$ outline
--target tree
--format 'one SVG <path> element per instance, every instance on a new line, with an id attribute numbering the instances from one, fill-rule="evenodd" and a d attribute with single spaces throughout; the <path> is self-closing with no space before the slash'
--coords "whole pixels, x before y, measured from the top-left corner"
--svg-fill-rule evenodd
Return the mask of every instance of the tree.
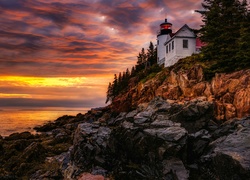
<path id="1" fill-rule="evenodd" d="M 147 50 L 147 61 L 148 65 L 152 66 L 152 65 L 157 63 L 157 58 L 156 49 L 151 41 L 149 47 Z"/>
<path id="2" fill-rule="evenodd" d="M 111 83 L 109 81 L 109 84 L 108 89 L 106 95 L 107 93 L 106 98 L 106 102 L 104 103 L 109 103 L 107 102 L 112 101 L 113 97 L 113 88 Z"/>
<path id="3" fill-rule="evenodd" d="M 235 59 L 238 49 L 238 40 L 240 32 L 240 27 L 244 19 L 246 7 L 246 4 L 237 0 L 204 0 L 204 4 L 203 2 L 202 5 L 206 11 L 204 12 L 203 17 L 204 26 L 201 29 L 201 40 L 207 43 L 207 46 L 204 47 L 202 51 L 204 55 L 204 60 L 216 60 L 215 68 L 224 68 L 224 71 L 229 71 L 233 69 L 235 63 Z"/>
<path id="4" fill-rule="evenodd" d="M 133 66 L 131 70 L 131 77 L 135 76 L 136 74 L 135 66 Z"/>
<path id="5" fill-rule="evenodd" d="M 136 65 L 132 67 L 131 71 L 127 68 L 125 72 L 122 73 L 120 72 L 117 79 L 117 74 L 114 74 L 114 81 L 108 85 L 107 96 L 106 103 L 110 101 L 112 102 L 115 97 L 122 93 L 127 89 L 128 89 L 129 82 L 131 78 L 136 76 L 135 80 L 132 82 L 138 82 L 143 78 L 144 78 L 149 74 L 153 72 L 158 72 L 160 69 L 156 62 L 157 62 L 156 48 L 154 46 L 152 42 L 150 42 L 149 47 L 146 53 L 144 48 L 142 48 L 137 57 L 137 63 Z"/>
<path id="6" fill-rule="evenodd" d="M 118 75 L 114 74 L 113 89 L 112 87 L 113 92 L 112 90 L 112 96 L 115 97 L 118 95 L 118 81 L 117 76 Z"/>
<path id="7" fill-rule="evenodd" d="M 147 59 L 147 54 L 146 56 L 145 50 L 143 47 L 140 53 L 139 51 L 139 55 L 137 57 L 138 61 L 137 59 L 136 71 L 138 72 L 142 70 L 143 68 L 144 70 L 145 65 L 144 65 Z"/>
<path id="8" fill-rule="evenodd" d="M 240 27 L 240 34 L 237 44 L 238 42 L 238 51 L 236 55 L 236 59 L 239 60 L 238 65 L 240 67 L 250 68 L 250 28 L 249 24 L 250 20 L 250 12 L 246 10 L 243 10 L 244 12 L 247 11 L 247 14 L 246 14 L 243 22 Z"/>

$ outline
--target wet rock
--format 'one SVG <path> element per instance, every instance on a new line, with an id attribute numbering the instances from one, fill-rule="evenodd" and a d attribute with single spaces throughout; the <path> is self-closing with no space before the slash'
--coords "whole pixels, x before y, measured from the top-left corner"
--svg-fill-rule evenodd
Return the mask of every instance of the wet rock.
<path id="1" fill-rule="evenodd" d="M 213 119 L 214 112 L 213 109 L 213 103 L 206 101 L 201 101 L 197 99 L 198 100 L 194 100 L 183 105 L 182 108 L 179 108 L 179 112 L 171 116 L 171 120 L 181 123 L 183 127 L 185 127 L 188 132 L 191 133 L 198 131 L 205 127 L 211 119 Z"/>
<path id="2" fill-rule="evenodd" d="M 110 128 L 88 123 L 82 123 L 84 124 L 79 124 L 77 129 L 75 133 L 74 142 L 74 146 L 72 152 L 73 159 L 75 167 L 75 172 L 77 172 L 77 169 L 81 170 L 82 172 L 91 170 L 94 166 L 106 167 L 107 159 L 106 153 L 107 149 L 107 142 L 110 136 L 111 130 Z M 79 175 L 76 173 L 70 176 L 74 176 L 72 177 Z"/>
<path id="3" fill-rule="evenodd" d="M 6 137 L 5 136 L 5 140 L 11 140 L 26 139 L 34 139 L 34 135 L 33 135 L 29 132 L 22 132 L 20 133 L 14 133 Z"/>
<path id="4" fill-rule="evenodd" d="M 201 157 L 201 162 L 200 166 L 201 174 L 206 174 L 209 178 L 228 179 L 250 179 L 250 161 L 249 157 L 250 147 L 249 143 L 250 141 L 250 125 L 249 127 L 250 118 L 243 118 L 245 119 L 229 122 L 221 125 L 219 129 L 223 129 L 223 133 L 215 140 L 210 143 L 206 150 Z M 217 137 L 219 132 L 215 132 Z"/>
<path id="5" fill-rule="evenodd" d="M 222 179 L 226 179 L 227 178 L 229 179 L 233 177 L 250 178 L 250 127 L 246 128 L 243 128 L 239 130 L 234 133 L 229 135 L 220 143 L 216 144 L 216 148 L 214 150 L 214 157 L 212 157 L 215 166 L 216 172 Z M 230 170 L 229 172 L 227 171 Z"/>
<path id="6" fill-rule="evenodd" d="M 138 113 L 137 110 L 133 110 L 135 111 L 132 111 L 127 114 L 126 115 L 126 120 L 131 121 L 129 120 L 133 120 L 135 115 Z"/>
<path id="7" fill-rule="evenodd" d="M 183 128 L 179 127 L 169 127 L 165 128 L 151 129 L 145 129 L 144 132 L 150 135 L 155 136 L 162 139 L 166 141 L 175 142 L 176 142 L 182 138 L 186 135 L 187 135 L 187 131 Z"/>
<path id="8" fill-rule="evenodd" d="M 167 180 L 173 179 L 184 180 L 188 180 L 189 178 L 189 172 L 185 167 L 183 163 L 180 159 L 174 158 L 170 158 L 172 159 L 164 160 L 163 164 L 164 166 L 163 172 Z"/>
<path id="9" fill-rule="evenodd" d="M 90 180 L 105 180 L 105 178 L 103 176 L 99 175 L 95 175 L 88 173 L 84 173 L 80 175 L 79 175 L 77 179 L 80 180 L 87 180 L 85 179 Z"/>

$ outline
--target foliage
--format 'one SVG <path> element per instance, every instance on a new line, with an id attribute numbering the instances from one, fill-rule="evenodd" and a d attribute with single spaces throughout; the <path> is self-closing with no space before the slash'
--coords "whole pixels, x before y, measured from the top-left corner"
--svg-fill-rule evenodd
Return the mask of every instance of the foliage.
<path id="1" fill-rule="evenodd" d="M 109 83 L 107 94 L 106 103 L 113 100 L 115 97 L 127 90 L 129 86 L 129 82 L 131 78 L 136 77 L 138 83 L 141 79 L 142 79 L 146 77 L 151 73 L 155 73 L 160 71 L 161 69 L 157 64 L 157 58 L 156 49 L 152 42 L 150 42 L 149 46 L 146 53 L 144 47 L 139 53 L 137 57 L 137 64 L 131 68 L 130 72 L 128 68 L 125 72 L 121 73 L 121 71 L 118 76 L 114 73 L 114 81 L 111 83 Z"/>
<path id="2" fill-rule="evenodd" d="M 151 73 L 140 81 L 140 82 L 144 83 L 150 79 L 154 78 L 157 73 L 153 72 L 154 73 Z"/>
<path id="3" fill-rule="evenodd" d="M 207 44 L 202 50 L 203 56 L 203 61 L 211 61 L 213 62 L 208 69 L 208 73 L 212 75 L 217 72 L 229 72 L 240 69 L 250 67 L 250 58 L 249 49 L 250 45 L 249 34 L 250 29 L 249 24 L 249 12 L 247 8 L 247 3 L 245 0 L 241 1 L 237 0 L 204 0 L 203 6 L 205 10 L 203 14 L 203 18 L 204 26 L 203 25 L 200 31 L 201 35 L 201 40 Z"/>

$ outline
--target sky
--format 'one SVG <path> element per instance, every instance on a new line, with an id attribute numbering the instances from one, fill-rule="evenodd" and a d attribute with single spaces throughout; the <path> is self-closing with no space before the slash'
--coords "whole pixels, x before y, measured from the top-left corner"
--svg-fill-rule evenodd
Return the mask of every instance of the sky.
<path id="1" fill-rule="evenodd" d="M 156 44 L 156 37 L 160 25 L 166 17 L 173 25 L 173 31 L 177 31 L 182 26 L 186 24 L 192 28 L 199 28 L 202 23 L 200 14 L 193 12 L 197 9 L 201 9 L 202 0 L 88 0 L 0 0 L 0 109 L 10 109 L 14 108 L 21 109 L 78 109 L 105 106 L 106 94 L 108 83 L 113 81 L 114 74 L 122 72 L 136 64 L 138 54 L 141 48 L 147 48 L 150 41 Z"/>

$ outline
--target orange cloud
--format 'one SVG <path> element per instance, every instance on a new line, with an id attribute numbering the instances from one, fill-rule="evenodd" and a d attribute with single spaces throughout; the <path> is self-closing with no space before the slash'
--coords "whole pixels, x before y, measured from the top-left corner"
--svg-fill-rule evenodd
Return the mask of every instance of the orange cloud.
<path id="1" fill-rule="evenodd" d="M 20 1 L 0 0 L 0 75 L 0 95 L 1 107 L 7 106 L 34 105 L 37 101 L 37 106 L 46 106 L 46 103 L 55 106 L 75 106 L 104 105 L 107 83 L 113 81 L 113 74 L 121 72 L 133 66 L 137 61 L 136 57 L 143 46 L 146 49 L 151 41 L 155 43 L 157 31 L 159 30 L 159 25 L 164 19 L 166 15 L 173 24 L 175 30 L 187 23 L 190 27 L 198 28 L 201 23 L 201 18 L 199 14 L 191 14 L 192 10 L 200 8 L 201 0 L 189 0 L 185 1 L 177 0 L 173 1 L 163 0 L 137 0 L 121 1 L 99 0 L 86 1 L 80 0 L 24 0 Z"/>

